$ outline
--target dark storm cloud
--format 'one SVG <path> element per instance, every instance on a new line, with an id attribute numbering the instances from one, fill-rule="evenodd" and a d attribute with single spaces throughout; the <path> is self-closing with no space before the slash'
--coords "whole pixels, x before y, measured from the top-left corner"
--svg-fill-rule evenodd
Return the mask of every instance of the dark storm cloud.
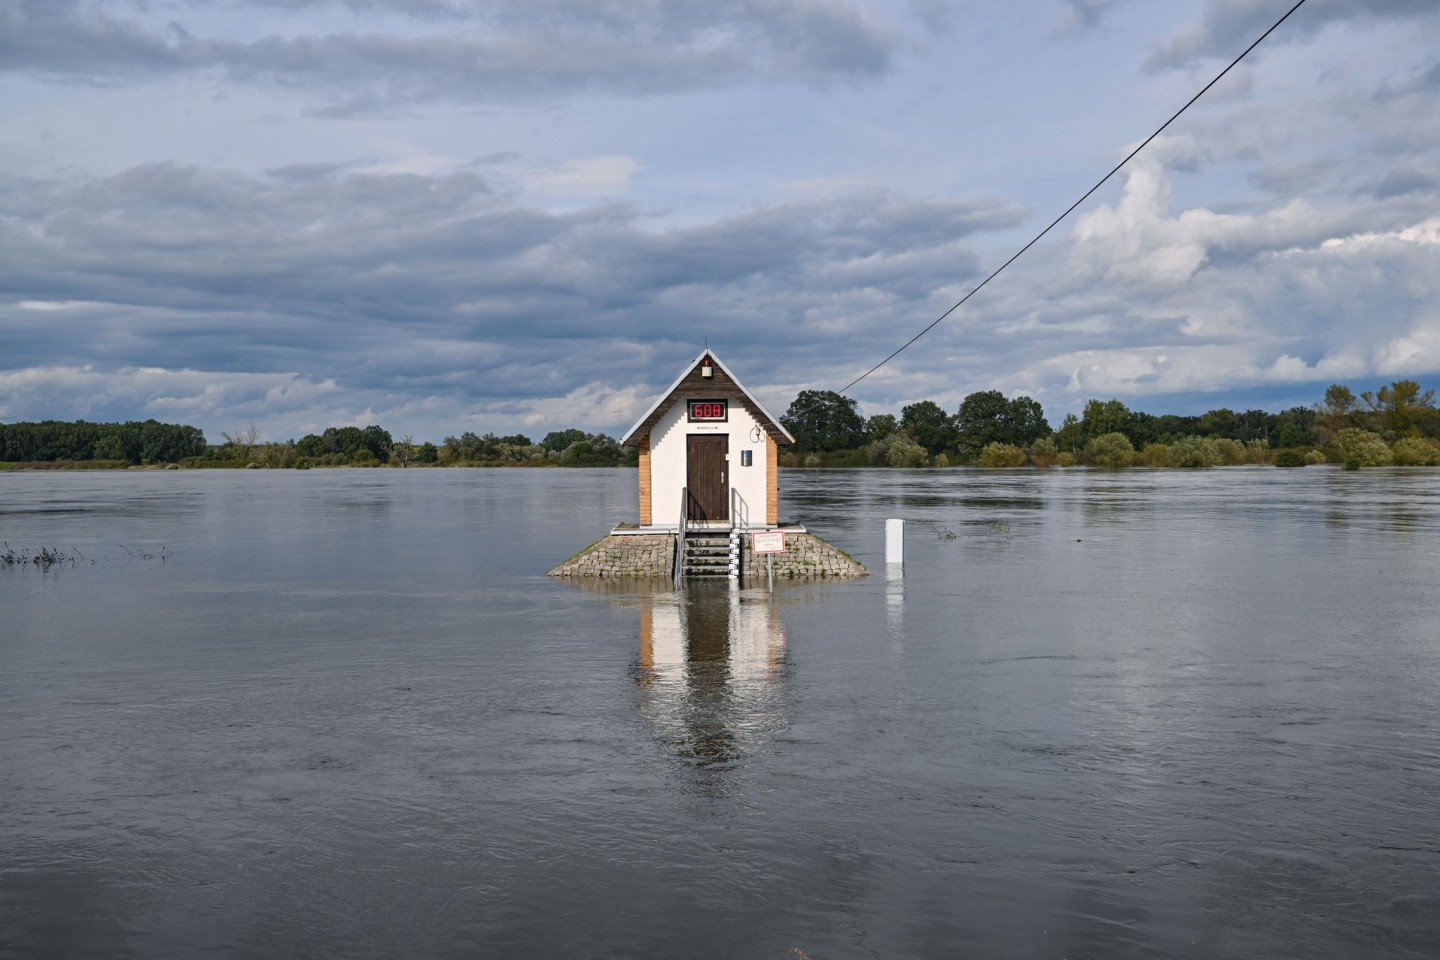
<path id="1" fill-rule="evenodd" d="M 976 262 L 964 238 L 1017 224 L 1025 212 L 1013 203 L 995 200 L 921 201 L 877 191 L 763 209 L 697 226 L 660 231 L 644 229 L 636 209 L 615 203 L 561 214 L 525 207 L 471 171 L 443 175 L 375 174 L 338 165 L 287 167 L 259 175 L 155 163 L 107 177 L 40 180 L 0 179 L 0 301 L 84 304 L 69 310 L 22 310 L 5 322 L 26 335 L 11 338 L 7 366 L 104 363 L 118 356 L 140 367 L 303 372 L 356 387 L 519 398 L 554 392 L 553 378 L 574 377 L 574 359 L 641 344 L 703 341 L 708 329 L 784 347 L 844 334 L 836 353 L 858 358 L 873 350 L 874 318 L 925 313 L 935 292 L 975 275 Z M 451 379 L 481 367 L 485 376 Z"/>
<path id="2" fill-rule="evenodd" d="M 1398 165 L 1387 171 L 1372 184 L 1361 188 L 1361 192 L 1369 192 L 1379 199 L 1385 199 L 1415 194 L 1434 194 L 1440 191 L 1440 180 L 1432 166 L 1418 161 Z"/>
<path id="3" fill-rule="evenodd" d="M 1151 71 L 1184 67 L 1208 58 L 1233 58 L 1277 19 L 1292 4 L 1271 0 L 1209 0 L 1199 20 L 1156 44 L 1145 65 Z M 1334 23 L 1394 19 L 1424 19 L 1440 22 L 1440 7 L 1432 0 L 1309 0 L 1266 42 L 1270 45 L 1312 38 L 1324 28 Z"/>
<path id="4" fill-rule="evenodd" d="M 346 17 L 304 21 L 304 27 L 255 39 L 202 34 L 200 26 L 159 17 L 194 15 L 194 9 L 139 3 L 102 4 L 85 0 L 19 0 L 0 10 L 0 70 L 85 83 L 131 82 L 191 73 L 296 90 L 319 98 L 331 112 L 354 112 L 406 103 L 511 101 L 589 93 L 640 95 L 726 87 L 757 81 L 812 84 L 873 78 L 888 71 L 900 38 L 851 7 L 812 0 L 761 0 L 724 4 L 566 0 L 530 3 L 356 2 L 342 5 L 359 14 L 390 14 L 414 28 L 408 31 L 354 32 Z M 314 15 L 338 3 L 252 3 Z"/>

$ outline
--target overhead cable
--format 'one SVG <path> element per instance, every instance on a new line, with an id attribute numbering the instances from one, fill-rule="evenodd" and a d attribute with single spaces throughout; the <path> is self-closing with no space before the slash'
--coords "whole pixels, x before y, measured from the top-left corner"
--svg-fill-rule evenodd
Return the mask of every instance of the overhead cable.
<path id="1" fill-rule="evenodd" d="M 1227 74 L 1304 4 L 1307 0 L 1298 0 L 1286 13 L 1277 20 L 1156 130 L 1137 146 L 1086 192 L 1033 238 L 952 306 L 889 355 L 836 392 L 843 393 L 885 365 L 946 319 L 1037 243 L 1107 182 Z"/>

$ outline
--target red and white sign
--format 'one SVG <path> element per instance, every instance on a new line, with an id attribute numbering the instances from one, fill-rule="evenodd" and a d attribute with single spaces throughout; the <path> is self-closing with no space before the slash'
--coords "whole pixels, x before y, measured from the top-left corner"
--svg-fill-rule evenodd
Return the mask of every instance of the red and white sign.
<path id="1" fill-rule="evenodd" d="M 724 399 L 715 399 L 713 400 L 689 400 L 688 405 L 688 418 L 690 422 L 723 422 L 728 420 L 728 401 Z"/>
<path id="2" fill-rule="evenodd" d="M 752 532 L 752 552 L 758 554 L 784 553 L 785 548 L 783 531 Z"/>

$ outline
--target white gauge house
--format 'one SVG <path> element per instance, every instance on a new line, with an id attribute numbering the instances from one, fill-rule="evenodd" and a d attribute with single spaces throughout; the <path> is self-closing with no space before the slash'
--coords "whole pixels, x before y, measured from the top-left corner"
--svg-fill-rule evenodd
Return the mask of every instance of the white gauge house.
<path id="1" fill-rule="evenodd" d="M 639 449 L 639 527 L 674 529 L 684 520 L 700 528 L 767 527 L 779 524 L 778 479 L 778 448 L 793 444 L 795 439 L 708 348 L 684 369 L 678 378 L 621 440 Z"/>

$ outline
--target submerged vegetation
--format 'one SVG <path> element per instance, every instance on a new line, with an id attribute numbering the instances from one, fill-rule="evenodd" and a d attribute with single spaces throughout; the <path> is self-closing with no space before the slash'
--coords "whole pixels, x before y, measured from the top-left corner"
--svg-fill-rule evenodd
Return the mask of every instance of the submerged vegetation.
<path id="1" fill-rule="evenodd" d="M 0 551 L 0 567 L 34 566 L 44 569 L 65 564 L 74 565 L 76 561 L 83 558 L 76 552 L 71 552 L 45 547 L 16 550 L 7 544 Z"/>
<path id="2" fill-rule="evenodd" d="M 78 549 L 72 548 L 68 550 L 42 546 L 37 548 L 13 548 L 6 542 L 0 545 L 0 568 L 15 568 L 34 567 L 44 570 L 65 566 L 73 567 L 78 563 L 95 564 L 97 559 L 84 556 Z M 134 550 L 120 543 L 119 547 L 130 560 L 167 560 L 166 547 L 162 546 L 158 554 L 142 549 Z M 105 556 L 99 559 L 106 561 L 112 558 Z"/>
<path id="3" fill-rule="evenodd" d="M 989 468 L 1090 466 L 1111 469 L 1134 467 L 1191 469 L 1250 464 L 1295 467 L 1330 462 L 1352 469 L 1385 465 L 1440 466 L 1440 416 L 1432 390 L 1423 390 L 1416 381 L 1397 381 L 1373 393 L 1354 394 L 1346 385 L 1331 385 L 1317 404 L 1272 413 L 1258 409 L 1237 413 L 1223 407 L 1198 416 L 1156 415 L 1131 410 L 1119 400 L 1089 400 L 1081 416 L 1067 415 L 1057 430 L 1051 428 L 1039 403 L 1028 397 L 1008 398 L 994 390 L 970 394 L 952 415 L 931 400 L 905 406 L 899 418 L 889 413 L 863 418 L 854 399 L 832 392 L 802 391 L 781 419 L 798 443 L 780 459 L 784 466 L 882 466 L 911 467 L 974 464 Z"/>

